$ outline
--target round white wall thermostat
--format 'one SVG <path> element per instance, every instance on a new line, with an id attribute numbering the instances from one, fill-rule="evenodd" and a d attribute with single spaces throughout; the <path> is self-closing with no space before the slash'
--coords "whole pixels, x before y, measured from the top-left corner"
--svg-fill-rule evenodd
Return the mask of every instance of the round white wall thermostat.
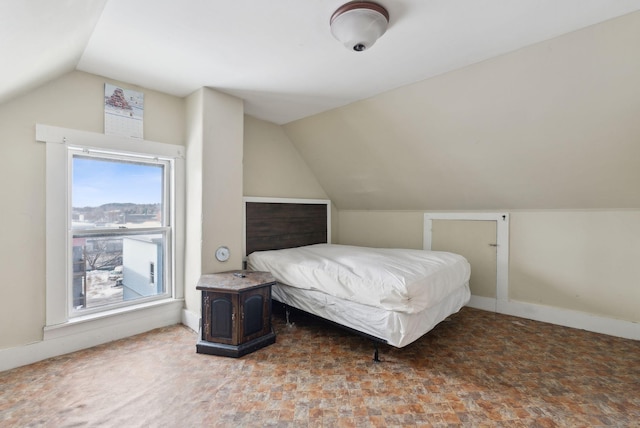
<path id="1" fill-rule="evenodd" d="M 221 262 L 227 262 L 230 256 L 230 252 L 229 248 L 225 246 L 221 246 L 216 250 L 215 255 L 216 259 Z"/>

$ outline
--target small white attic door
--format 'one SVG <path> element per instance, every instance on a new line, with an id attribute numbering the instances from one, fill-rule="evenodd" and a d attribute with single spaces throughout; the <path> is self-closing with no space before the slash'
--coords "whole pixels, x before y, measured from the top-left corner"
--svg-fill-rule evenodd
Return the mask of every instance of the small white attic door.
<path id="1" fill-rule="evenodd" d="M 502 213 L 424 213 L 424 238 L 423 245 L 424 249 L 438 251 L 447 251 L 463 255 L 469 262 L 471 266 L 471 273 L 470 286 L 472 296 L 469 306 L 486 310 L 497 311 L 499 301 L 506 302 L 508 298 L 507 282 L 508 268 L 508 214 Z"/>

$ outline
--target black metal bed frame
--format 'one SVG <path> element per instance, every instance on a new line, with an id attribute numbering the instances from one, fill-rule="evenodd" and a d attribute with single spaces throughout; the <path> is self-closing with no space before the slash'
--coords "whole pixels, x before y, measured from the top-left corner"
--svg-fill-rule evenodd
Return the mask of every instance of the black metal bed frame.
<path id="1" fill-rule="evenodd" d="M 322 317 L 301 309 L 276 300 L 272 299 L 272 304 L 278 303 L 282 306 L 285 313 L 286 325 L 290 326 L 294 325 L 290 321 L 291 310 L 303 313 L 305 315 L 334 326 L 367 339 L 371 340 L 374 347 L 374 352 L 373 361 L 377 363 L 383 362 L 379 358 L 379 344 L 385 344 L 389 343 L 385 340 L 369 334 L 360 331 L 344 325 Z"/>

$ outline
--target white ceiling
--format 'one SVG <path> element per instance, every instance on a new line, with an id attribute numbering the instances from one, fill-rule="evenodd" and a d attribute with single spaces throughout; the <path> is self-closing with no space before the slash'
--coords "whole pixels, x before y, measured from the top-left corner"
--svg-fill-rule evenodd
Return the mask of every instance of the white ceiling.
<path id="1" fill-rule="evenodd" d="M 640 0 L 377 0 L 389 10 L 391 24 L 386 34 L 369 50 L 359 53 L 349 51 L 331 37 L 328 25 L 330 16 L 345 0 L 1 0 L 0 5 L 0 56 L 0 102 L 75 69 L 179 96 L 185 96 L 201 87 L 210 87 L 245 99 L 245 112 L 258 118 L 282 124 L 340 106 L 502 54 L 550 38 L 640 9 Z"/>

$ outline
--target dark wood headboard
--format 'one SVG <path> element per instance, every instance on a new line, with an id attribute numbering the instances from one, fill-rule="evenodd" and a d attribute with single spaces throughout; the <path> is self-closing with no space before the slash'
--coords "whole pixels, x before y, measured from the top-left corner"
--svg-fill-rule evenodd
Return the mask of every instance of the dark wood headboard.
<path id="1" fill-rule="evenodd" d="M 330 201 L 320 200 L 284 199 L 259 198 L 245 198 L 245 256 L 255 251 L 270 250 L 296 247 L 306 245 L 330 242 L 329 224 L 330 220 Z"/>

